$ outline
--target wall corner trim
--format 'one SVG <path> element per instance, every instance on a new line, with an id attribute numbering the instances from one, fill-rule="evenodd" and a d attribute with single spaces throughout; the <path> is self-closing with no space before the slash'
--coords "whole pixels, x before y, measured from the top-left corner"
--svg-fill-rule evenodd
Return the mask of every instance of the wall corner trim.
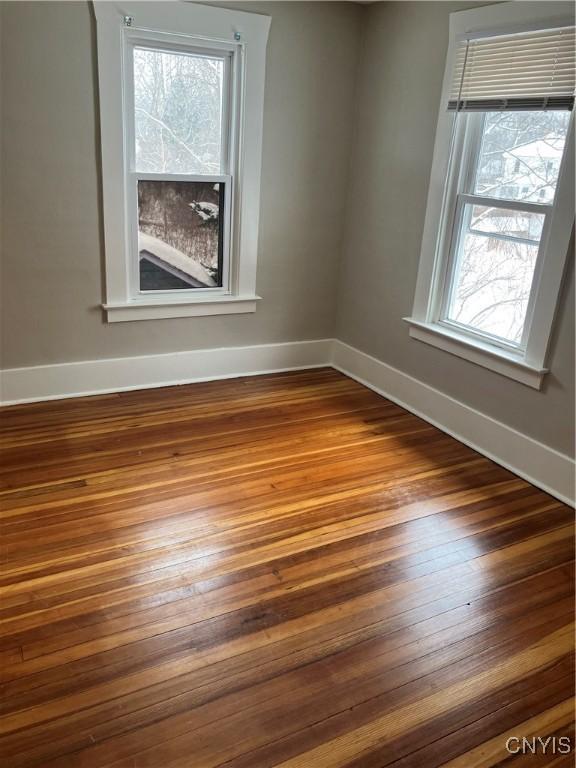
<path id="1" fill-rule="evenodd" d="M 576 466 L 573 459 L 494 419 L 359 350 L 335 339 L 333 347 L 332 366 L 340 371 L 427 421 L 458 440 L 565 503 L 574 506 Z"/>

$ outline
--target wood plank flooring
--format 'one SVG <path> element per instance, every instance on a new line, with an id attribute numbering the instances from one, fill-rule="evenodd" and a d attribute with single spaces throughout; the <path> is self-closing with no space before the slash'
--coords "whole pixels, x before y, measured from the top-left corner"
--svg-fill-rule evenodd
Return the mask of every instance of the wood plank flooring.
<path id="1" fill-rule="evenodd" d="M 436 768 L 572 766 L 574 755 L 509 755 L 507 737 L 573 736 L 573 529 L 570 509 L 421 420 L 332 369 L 315 370 L 12 407 L 2 411 L 2 552 L 0 757 L 4 768 L 273 768 Z"/>

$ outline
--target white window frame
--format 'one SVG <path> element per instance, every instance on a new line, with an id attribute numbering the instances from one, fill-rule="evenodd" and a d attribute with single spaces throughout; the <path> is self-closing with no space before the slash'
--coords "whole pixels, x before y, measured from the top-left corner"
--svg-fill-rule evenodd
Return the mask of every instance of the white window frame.
<path id="1" fill-rule="evenodd" d="M 256 286 L 266 48 L 270 23 L 268 16 L 183 2 L 156 3 L 130 2 L 121 5 L 107 0 L 96 0 L 94 4 L 97 28 L 106 284 L 106 301 L 102 304 L 109 322 L 255 312 L 257 303 Z M 223 143 L 222 174 L 212 175 L 139 173 L 134 166 L 133 75 L 133 50 L 134 46 L 218 56 L 224 59 L 227 87 L 223 100 L 222 139 Z M 137 180 L 156 179 L 225 182 L 223 287 L 183 289 L 168 291 L 140 291 L 138 279 L 137 218 Z"/>
<path id="2" fill-rule="evenodd" d="M 466 155 L 472 148 L 466 145 L 482 117 L 473 113 L 459 114 L 447 110 L 458 42 L 467 36 L 508 34 L 535 29 L 553 28 L 575 23 L 567 2 L 550 2 L 545 4 L 509 2 L 450 14 L 450 35 L 437 128 L 420 259 L 412 316 L 406 319 L 411 337 L 540 390 L 546 371 L 546 357 L 561 288 L 574 220 L 574 114 L 572 114 L 553 205 L 491 199 L 493 205 L 521 210 L 530 208 L 546 215 L 521 345 L 516 347 L 479 332 L 474 332 L 442 319 L 448 288 L 446 277 L 454 249 L 451 245 L 456 228 L 457 200 L 465 198 L 469 187 L 465 177 L 471 167 Z M 468 196 L 477 200 L 480 195 Z"/>

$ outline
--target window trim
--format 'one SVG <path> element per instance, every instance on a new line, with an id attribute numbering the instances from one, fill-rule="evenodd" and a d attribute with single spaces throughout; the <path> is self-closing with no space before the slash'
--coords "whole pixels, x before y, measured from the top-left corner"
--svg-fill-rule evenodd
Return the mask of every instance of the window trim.
<path id="1" fill-rule="evenodd" d="M 132 2 L 124 7 L 106 0 L 95 0 L 94 5 L 97 28 L 106 286 L 104 308 L 108 322 L 254 312 L 259 298 L 256 294 L 256 266 L 258 239 L 266 47 L 270 23 L 269 16 L 184 2 L 164 3 Z M 178 50 L 178 43 L 188 50 L 196 49 L 230 56 L 230 85 L 224 122 L 229 130 L 227 164 L 217 176 L 225 177 L 228 185 L 226 215 L 229 219 L 229 270 L 222 287 L 158 292 L 141 292 L 134 278 L 133 241 L 134 179 L 154 176 L 134 171 L 131 162 L 132 139 L 126 100 L 130 95 L 130 77 L 127 57 L 136 45 Z M 164 178 L 180 174 L 161 174 Z"/>
<path id="2" fill-rule="evenodd" d="M 412 337 L 537 389 L 541 388 L 547 369 L 545 364 L 568 252 L 574 219 L 574 112 L 571 118 L 558 180 L 554 207 L 550 213 L 548 233 L 543 233 L 540 266 L 534 276 L 533 291 L 537 293 L 531 317 L 527 316 L 526 351 L 505 348 L 438 322 L 440 294 L 439 288 L 447 265 L 447 257 L 456 211 L 455 204 L 459 181 L 452 165 L 452 142 L 456 151 L 467 151 L 463 146 L 465 131 L 453 131 L 457 113 L 446 110 L 450 92 L 453 69 L 458 41 L 465 35 L 500 34 L 519 32 L 531 28 L 549 28 L 575 23 L 564 2 L 549 2 L 546 7 L 509 2 L 450 14 L 450 36 L 437 127 L 420 258 L 412 315 L 404 319 L 410 326 L 408 334 Z M 460 168 L 468 168 L 470 163 L 462 162 Z M 541 268 L 545 261 L 546 269 Z"/>

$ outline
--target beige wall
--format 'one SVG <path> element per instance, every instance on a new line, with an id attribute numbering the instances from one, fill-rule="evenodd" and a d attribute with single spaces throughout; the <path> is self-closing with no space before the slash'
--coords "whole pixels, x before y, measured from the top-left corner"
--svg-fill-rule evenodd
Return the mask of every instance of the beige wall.
<path id="1" fill-rule="evenodd" d="M 233 5 L 273 15 L 268 53 L 258 291 L 264 298 L 255 315 L 106 324 L 100 310 L 103 284 L 94 33 L 89 4 L 82 2 L 3 2 L 2 10 L 3 140 L 3 368 L 224 346 L 330 337 L 334 335 L 487 414 L 566 453 L 571 453 L 574 412 L 574 274 L 570 267 L 552 346 L 551 370 L 541 393 L 410 338 L 402 317 L 411 313 L 447 40 L 448 13 L 480 2 L 396 2 L 359 6 L 351 3 L 313 2 L 241 2 Z M 338 290 L 338 267 L 345 235 Z"/>
<path id="2" fill-rule="evenodd" d="M 482 3 L 422 2 L 394 2 L 368 6 L 362 55 L 359 72 L 358 117 L 351 163 L 353 170 L 350 192 L 349 217 L 340 285 L 337 337 L 459 400 L 567 454 L 573 453 L 574 397 L 574 267 L 569 267 L 552 345 L 551 372 L 540 392 L 408 337 L 408 329 L 402 318 L 411 314 L 421 242 L 436 123 L 446 53 L 449 12 Z"/>
<path id="3" fill-rule="evenodd" d="M 337 275 L 347 183 L 348 158 L 353 116 L 351 110 L 362 9 L 350 3 L 301 3 L 283 2 L 233 3 L 237 7 L 270 14 L 273 19 L 269 41 L 265 106 L 260 246 L 257 290 L 263 298 L 255 315 L 228 316 L 107 324 L 102 318 L 102 228 L 99 181 L 94 26 L 88 2 L 3 2 L 2 6 L 4 207 L 3 368 L 79 360 L 149 354 L 206 347 L 230 346 L 328 337 L 333 334 Z"/>

